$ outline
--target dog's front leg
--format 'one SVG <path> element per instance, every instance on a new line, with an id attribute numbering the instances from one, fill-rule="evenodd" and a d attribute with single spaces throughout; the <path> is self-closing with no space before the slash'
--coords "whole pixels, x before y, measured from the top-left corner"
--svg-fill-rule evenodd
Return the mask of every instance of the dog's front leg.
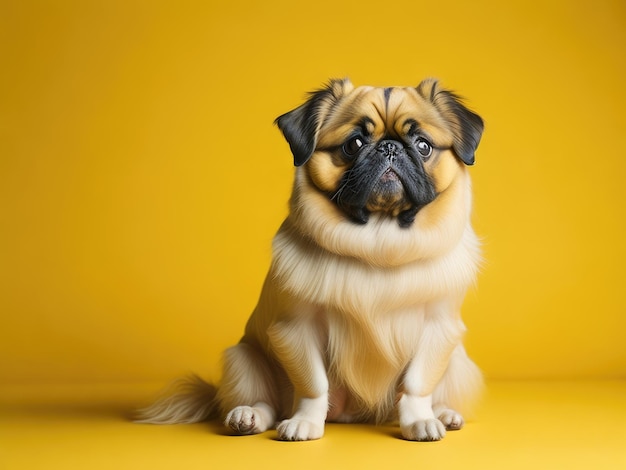
<path id="1" fill-rule="evenodd" d="M 325 422 L 328 411 L 328 392 L 329 386 L 322 353 L 321 329 L 316 319 L 314 309 L 305 307 L 296 317 L 275 323 L 268 331 L 271 346 L 293 385 L 296 402 L 295 412 L 292 417 L 281 422 L 276 429 L 281 440 L 297 441 L 318 439 L 323 436 Z"/>
<path id="2" fill-rule="evenodd" d="M 461 339 L 464 331 L 464 326 L 455 312 L 451 313 L 447 302 L 426 306 L 425 317 L 417 352 L 406 370 L 403 382 L 403 392 L 398 404 L 399 422 L 403 437 L 408 440 L 425 441 L 434 441 L 442 439 L 446 433 L 444 424 L 435 415 L 433 409 L 433 391 L 445 372 L 450 360 L 451 354 Z"/>

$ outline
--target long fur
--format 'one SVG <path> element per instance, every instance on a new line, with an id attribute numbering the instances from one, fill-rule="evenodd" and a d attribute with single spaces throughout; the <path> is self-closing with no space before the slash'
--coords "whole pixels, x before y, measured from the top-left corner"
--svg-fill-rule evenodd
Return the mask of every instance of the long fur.
<path id="1" fill-rule="evenodd" d="M 412 440 L 439 440 L 447 429 L 459 429 L 463 424 L 461 413 L 466 412 L 480 390 L 481 374 L 461 345 L 465 330 L 459 311 L 467 288 L 474 282 L 480 259 L 479 244 L 470 224 L 471 184 L 467 169 L 482 131 L 482 121 L 463 106 L 455 95 L 439 89 L 436 82 L 426 81 L 416 89 L 390 92 L 368 88 L 354 89 L 348 81 L 338 81 L 311 97 L 308 103 L 277 120 L 292 147 L 297 165 L 289 215 L 273 240 L 273 261 L 259 300 L 239 343 L 225 351 L 222 380 L 217 388 L 195 377 L 181 383 L 178 391 L 142 411 L 140 423 L 176 423 L 200 421 L 219 414 L 233 431 L 240 434 L 260 433 L 276 425 L 280 439 L 293 440 L 317 439 L 323 435 L 324 420 L 379 422 L 398 418 L 404 438 Z M 391 216 L 374 212 L 364 226 L 353 223 L 330 199 L 324 187 L 341 179 L 341 172 L 331 169 L 331 150 L 314 150 L 319 143 L 341 141 L 338 131 L 357 109 L 384 99 L 386 108 L 420 110 L 430 131 L 442 144 L 437 160 L 425 165 L 436 186 L 437 198 L 419 210 L 413 223 L 403 227 Z"/>
<path id="2" fill-rule="evenodd" d="M 180 424 L 200 422 L 216 416 L 216 400 L 217 388 L 213 385 L 206 382 L 196 375 L 190 375 L 189 377 L 178 379 L 163 393 L 163 397 L 148 407 L 138 410 L 135 419 L 136 423 L 167 424 Z"/>

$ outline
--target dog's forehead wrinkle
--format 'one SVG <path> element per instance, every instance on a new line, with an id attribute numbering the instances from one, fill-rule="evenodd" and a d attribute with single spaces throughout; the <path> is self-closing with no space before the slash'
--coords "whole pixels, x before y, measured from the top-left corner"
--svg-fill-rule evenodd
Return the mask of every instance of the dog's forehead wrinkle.
<path id="1" fill-rule="evenodd" d="M 426 133 L 434 145 L 441 146 L 446 146 L 450 144 L 450 139 L 448 126 L 434 107 L 430 105 L 418 94 L 416 90 L 409 87 L 378 87 L 362 86 L 350 91 L 328 112 L 324 120 L 318 143 L 323 146 L 335 145 L 340 141 L 350 138 L 358 131 L 375 140 L 385 138 L 404 139 L 411 128 L 411 121 L 418 124 L 412 128 Z"/>
<path id="2" fill-rule="evenodd" d="M 351 104 L 361 104 L 362 114 L 358 116 L 353 116 L 353 124 L 357 127 L 362 126 L 364 122 L 369 121 L 367 128 L 369 134 L 375 134 L 379 138 L 386 135 L 398 137 L 404 134 L 407 119 L 419 120 L 415 113 L 415 98 L 405 87 L 359 87 L 354 92 L 360 97 Z"/>

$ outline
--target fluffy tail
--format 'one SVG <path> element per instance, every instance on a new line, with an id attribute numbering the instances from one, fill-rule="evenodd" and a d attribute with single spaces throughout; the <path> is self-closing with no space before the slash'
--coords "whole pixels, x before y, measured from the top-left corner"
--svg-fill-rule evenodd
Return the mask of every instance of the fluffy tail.
<path id="1" fill-rule="evenodd" d="M 145 408 L 138 410 L 135 422 L 151 424 L 183 424 L 194 423 L 207 420 L 216 416 L 218 409 L 218 403 L 216 398 L 217 388 L 213 385 L 206 382 L 196 375 L 192 375 L 174 382 L 155 403 Z"/>
<path id="2" fill-rule="evenodd" d="M 445 404 L 446 407 L 452 408 L 461 413 L 466 417 L 472 417 L 484 386 L 482 374 L 476 365 L 470 360 L 462 346 L 458 346 L 453 353 L 448 367 L 442 379 L 435 390 L 433 397 L 433 404 Z"/>

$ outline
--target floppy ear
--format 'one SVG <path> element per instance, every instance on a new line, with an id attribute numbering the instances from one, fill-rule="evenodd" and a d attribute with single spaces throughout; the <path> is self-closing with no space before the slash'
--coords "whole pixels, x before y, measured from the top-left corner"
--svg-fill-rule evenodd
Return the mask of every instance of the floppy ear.
<path id="1" fill-rule="evenodd" d="M 319 130 L 324 119 L 332 107 L 347 93 L 354 88 L 349 79 L 335 80 L 330 81 L 325 88 L 310 93 L 308 100 L 297 108 L 278 117 L 275 121 L 289 144 L 294 158 L 294 166 L 300 166 L 306 163 L 312 155 L 315 149 Z"/>
<path id="2" fill-rule="evenodd" d="M 484 126 L 482 118 L 464 106 L 460 97 L 452 92 L 441 87 L 436 79 L 426 79 L 419 84 L 417 88 L 418 93 L 425 99 L 433 104 L 448 123 L 454 135 L 453 149 L 457 156 L 467 165 L 473 165 L 475 160 L 475 152 L 483 132 Z"/>

